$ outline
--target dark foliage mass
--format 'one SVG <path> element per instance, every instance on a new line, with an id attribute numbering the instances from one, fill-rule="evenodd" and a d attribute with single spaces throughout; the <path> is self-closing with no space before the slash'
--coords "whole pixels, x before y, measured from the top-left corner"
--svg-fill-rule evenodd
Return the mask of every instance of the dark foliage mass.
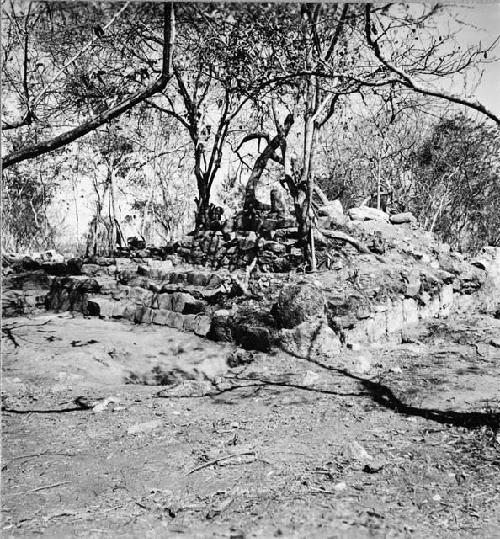
<path id="1" fill-rule="evenodd" d="M 467 251 L 474 251 L 484 245 L 500 245 L 500 140 L 496 132 L 483 123 L 475 122 L 463 115 L 448 119 L 443 119 L 435 125 L 430 135 L 415 154 L 413 164 L 416 180 L 412 206 L 425 225 L 454 247 Z"/>

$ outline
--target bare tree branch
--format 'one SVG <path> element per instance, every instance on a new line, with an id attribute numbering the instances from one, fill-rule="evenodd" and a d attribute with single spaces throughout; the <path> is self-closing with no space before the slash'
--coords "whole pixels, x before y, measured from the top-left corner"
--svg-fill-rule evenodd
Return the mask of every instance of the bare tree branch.
<path id="1" fill-rule="evenodd" d="M 343 26 L 344 21 L 347 15 L 349 8 L 349 4 L 345 3 L 340 17 L 335 32 L 324 60 L 326 62 L 328 62 L 330 58 L 334 51 L 339 39 Z"/>
<path id="2" fill-rule="evenodd" d="M 234 151 L 237 152 L 241 149 L 242 145 L 252 140 L 261 139 L 265 139 L 267 143 L 269 143 L 270 137 L 268 133 L 266 132 L 259 132 L 257 133 L 253 133 L 248 135 L 243 138 L 237 147 Z"/>
<path id="3" fill-rule="evenodd" d="M 406 73 L 383 56 L 378 41 L 372 38 L 371 21 L 371 14 L 372 4 L 366 4 L 365 9 L 365 34 L 367 42 L 378 60 L 390 71 L 398 76 L 399 80 L 398 82 L 417 93 L 447 100 L 457 104 L 466 106 L 485 115 L 494 121 L 500 127 L 500 117 L 493 112 L 478 101 L 465 98 L 442 90 L 438 90 L 427 88 L 415 81 Z"/>
<path id="4" fill-rule="evenodd" d="M 133 107 L 165 89 L 172 74 L 173 47 L 175 38 L 175 12 L 173 3 L 166 3 L 164 13 L 164 43 L 162 55 L 162 73 L 154 83 L 144 90 L 137 92 L 131 96 L 88 121 L 53 138 L 39 143 L 27 146 L 20 150 L 11 153 L 2 159 L 2 167 L 7 168 L 28 159 L 34 158 L 61 148 L 125 113 Z"/>

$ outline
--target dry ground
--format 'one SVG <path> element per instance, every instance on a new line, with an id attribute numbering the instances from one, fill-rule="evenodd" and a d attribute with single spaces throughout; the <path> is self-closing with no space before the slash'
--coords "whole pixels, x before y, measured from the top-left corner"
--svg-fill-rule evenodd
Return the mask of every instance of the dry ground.
<path id="1" fill-rule="evenodd" d="M 363 374 L 344 371 L 281 354 L 255 354 L 253 363 L 234 367 L 223 376 L 228 356 L 235 357 L 234 349 L 167 328 L 137 326 L 55 314 L 4 320 L 2 500 L 2 537 L 233 537 L 500 537 L 500 438 L 498 431 L 500 404 L 500 349 L 489 343 L 500 337 L 500 320 L 477 316 L 426 326 L 415 342 L 353 353 L 371 361 L 373 367 Z M 98 399 L 112 396 L 116 400 L 99 413 L 85 407 Z"/>

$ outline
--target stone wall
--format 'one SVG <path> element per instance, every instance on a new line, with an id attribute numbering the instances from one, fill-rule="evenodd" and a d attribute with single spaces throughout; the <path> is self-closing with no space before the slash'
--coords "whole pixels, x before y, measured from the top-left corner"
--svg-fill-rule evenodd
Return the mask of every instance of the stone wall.
<path id="1" fill-rule="evenodd" d="M 163 325 L 221 341 L 234 342 L 246 348 L 266 351 L 276 345 L 299 357 L 335 355 L 346 348 L 353 349 L 386 341 L 402 342 L 421 321 L 448 316 L 456 306 L 477 307 L 488 303 L 493 314 L 500 308 L 500 249 L 487 249 L 471 263 L 461 255 L 442 250 L 434 252 L 429 260 L 401 250 L 392 249 L 385 259 L 372 253 L 345 257 L 337 269 L 311 275 L 267 273 L 257 269 L 248 281 L 243 271 L 199 269 L 178 265 L 175 257 L 165 260 L 143 259 L 139 262 L 126 258 L 102 258 L 86 264 L 54 264 L 49 268 L 34 270 L 24 262 L 4 277 L 3 311 L 5 316 L 26 314 L 43 306 L 52 311 L 75 311 L 107 319 L 120 319 L 139 324 Z M 196 253 L 196 242 L 214 238 L 227 244 L 234 242 L 243 253 L 249 252 L 263 264 L 269 251 L 284 259 L 293 252 L 277 255 L 272 251 L 274 240 L 262 240 L 251 234 L 226 239 L 221 235 L 205 233 L 192 240 L 190 253 Z M 63 271 L 80 275 L 61 275 Z"/>
<path id="2" fill-rule="evenodd" d="M 292 228 L 286 229 L 281 229 L 271 234 L 267 235 L 267 239 L 252 231 L 224 233 L 220 231 L 201 231 L 189 236 L 185 236 L 179 243 L 177 254 L 184 262 L 217 269 L 223 268 L 231 270 L 239 268 L 244 268 L 257 259 L 257 266 L 261 271 L 276 272 L 280 273 L 289 271 L 301 264 L 303 260 L 301 250 L 296 247 L 296 229 Z"/>

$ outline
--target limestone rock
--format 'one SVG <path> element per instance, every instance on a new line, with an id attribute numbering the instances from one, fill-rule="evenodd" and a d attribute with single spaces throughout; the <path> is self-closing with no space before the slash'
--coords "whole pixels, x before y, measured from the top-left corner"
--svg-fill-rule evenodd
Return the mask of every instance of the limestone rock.
<path id="1" fill-rule="evenodd" d="M 329 356 L 338 354 L 341 349 L 341 343 L 339 338 L 333 330 L 327 325 L 326 321 L 314 322 L 306 321 L 291 329 L 284 329 L 280 330 L 278 337 L 280 347 L 285 351 L 295 356 L 307 359 L 319 356 Z"/>
<path id="2" fill-rule="evenodd" d="M 152 322 L 157 325 L 168 325 L 168 315 L 171 311 L 172 310 L 168 309 L 161 308 L 157 310 L 154 310 L 152 318 Z"/>
<path id="3" fill-rule="evenodd" d="M 404 212 L 406 213 L 401 213 L 393 215 L 390 216 L 390 222 L 393 224 L 400 224 L 409 223 L 415 221 L 415 218 L 411 212 Z"/>
<path id="4" fill-rule="evenodd" d="M 150 307 L 141 306 L 136 309 L 135 316 L 135 322 L 139 324 L 151 324 L 153 319 L 153 309 L 149 308 Z"/>
<path id="5" fill-rule="evenodd" d="M 389 222 L 389 215 L 383 211 L 373 208 L 366 206 L 360 206 L 362 207 L 352 208 L 347 211 L 349 216 L 352 220 L 363 221 L 368 221 L 372 220 L 377 221 Z"/>
<path id="6" fill-rule="evenodd" d="M 211 320 L 209 316 L 197 315 L 195 321 L 194 332 L 199 336 L 205 337 L 210 331 L 211 327 Z"/>
<path id="7" fill-rule="evenodd" d="M 420 274 L 419 270 L 414 270 L 409 272 L 404 276 L 406 281 L 405 290 L 405 296 L 410 297 L 415 297 L 419 294 L 421 285 Z"/>
<path id="8" fill-rule="evenodd" d="M 105 297 L 94 296 L 90 297 L 89 295 L 88 302 L 89 315 L 99 316 L 103 317 L 108 318 L 112 317 L 114 308 L 116 302 Z"/>

